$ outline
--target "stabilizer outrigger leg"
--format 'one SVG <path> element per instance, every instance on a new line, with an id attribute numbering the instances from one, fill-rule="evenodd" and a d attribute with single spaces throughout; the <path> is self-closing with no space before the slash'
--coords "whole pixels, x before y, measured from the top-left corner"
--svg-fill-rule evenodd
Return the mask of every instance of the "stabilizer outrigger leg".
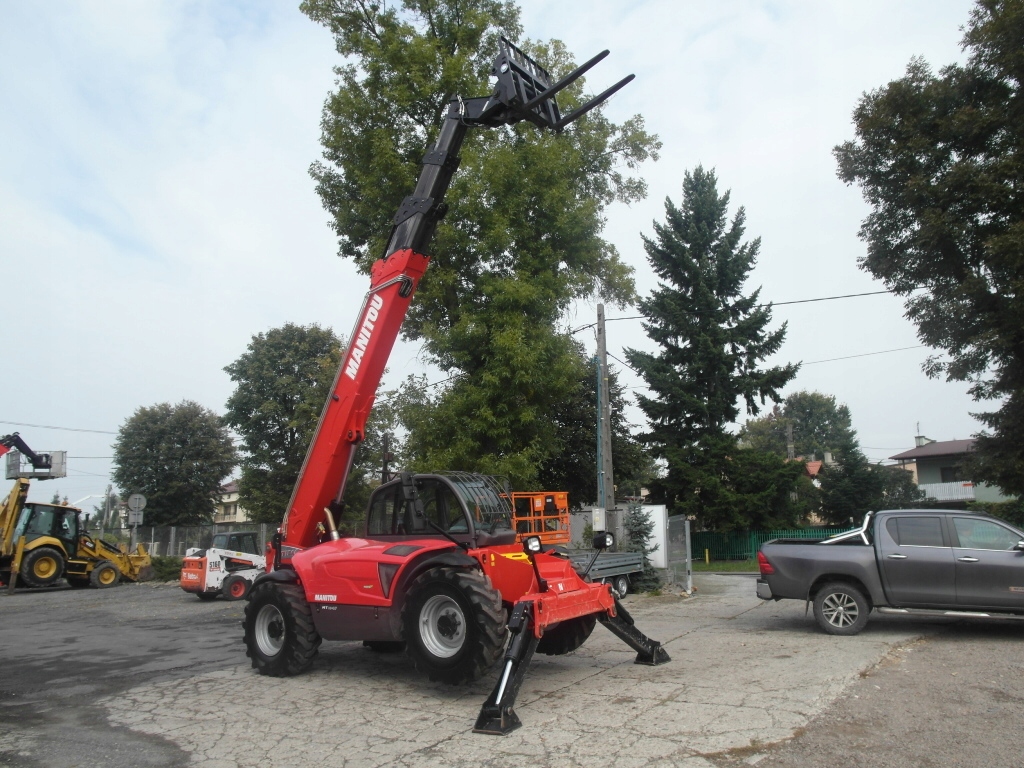
<path id="1" fill-rule="evenodd" d="M 648 637 L 636 628 L 634 620 L 618 599 L 615 597 L 616 616 L 612 617 L 606 614 L 599 614 L 598 619 L 604 626 L 638 652 L 634 663 L 652 666 L 656 666 L 671 661 L 670 656 L 660 643 Z"/>
<path id="2" fill-rule="evenodd" d="M 504 735 L 523 725 L 513 709 L 520 688 L 539 641 L 533 631 L 533 602 L 524 601 L 516 604 L 508 623 L 511 636 L 504 659 L 501 677 L 482 707 L 473 731 L 478 734 Z"/>

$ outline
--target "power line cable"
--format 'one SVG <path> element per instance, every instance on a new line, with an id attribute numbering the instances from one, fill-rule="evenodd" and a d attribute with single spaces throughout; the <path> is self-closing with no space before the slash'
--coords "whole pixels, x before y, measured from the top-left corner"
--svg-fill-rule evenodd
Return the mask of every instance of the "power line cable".
<path id="1" fill-rule="evenodd" d="M 916 345 L 909 347 L 899 348 L 859 354 L 816 361 L 805 362 L 799 363 L 803 366 L 836 361 L 863 357 L 889 353 L 893 352 L 920 349 L 928 345 Z"/>
<path id="2" fill-rule="evenodd" d="M 63 427 L 25 423 L 4 420 L 0 420 L 0 423 L 17 426 L 39 428 L 64 431 L 107 434 L 116 435 L 118 432 L 99 430 Z"/>

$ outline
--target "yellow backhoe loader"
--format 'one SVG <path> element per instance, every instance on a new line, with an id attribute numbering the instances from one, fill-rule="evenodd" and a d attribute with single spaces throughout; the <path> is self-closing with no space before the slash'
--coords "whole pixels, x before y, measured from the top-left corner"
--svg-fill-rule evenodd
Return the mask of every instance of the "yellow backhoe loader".
<path id="1" fill-rule="evenodd" d="M 16 434 L 0 437 L 0 456 L 17 447 L 33 468 L 28 471 L 19 470 L 20 456 L 8 455 L 7 479 L 15 479 L 15 484 L 0 506 L 0 580 L 12 591 L 19 580 L 27 586 L 42 587 L 53 585 L 63 578 L 73 587 L 93 586 L 99 588 L 114 586 L 122 579 L 136 581 L 148 578 L 152 572 L 150 557 L 142 545 L 130 553 L 124 545 L 117 545 L 89 536 L 82 525 L 81 510 L 71 506 L 26 501 L 31 478 L 44 479 L 63 475 L 63 456 L 55 463 L 51 454 L 37 454 L 31 451 Z"/>

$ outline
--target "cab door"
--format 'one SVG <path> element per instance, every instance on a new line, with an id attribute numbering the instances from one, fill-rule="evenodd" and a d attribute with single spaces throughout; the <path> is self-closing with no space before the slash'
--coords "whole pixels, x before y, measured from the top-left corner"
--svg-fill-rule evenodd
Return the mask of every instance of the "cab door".
<path id="1" fill-rule="evenodd" d="M 941 515 L 892 515 L 880 521 L 878 557 L 886 591 L 894 606 L 942 607 L 955 605 L 955 567 L 953 553 Z"/>
<path id="2" fill-rule="evenodd" d="M 954 551 L 956 574 L 956 600 L 959 608 L 1024 610 L 1024 552 L 1015 548 L 1024 538 L 1024 534 L 994 521 L 962 516 L 952 516 L 953 532 L 956 538 Z"/>

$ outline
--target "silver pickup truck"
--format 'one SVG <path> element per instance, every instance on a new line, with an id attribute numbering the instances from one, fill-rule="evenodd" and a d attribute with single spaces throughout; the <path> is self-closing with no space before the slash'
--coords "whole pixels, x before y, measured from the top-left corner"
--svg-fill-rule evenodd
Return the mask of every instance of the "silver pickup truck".
<path id="1" fill-rule="evenodd" d="M 815 620 L 827 634 L 854 635 L 864 627 L 872 608 L 880 613 L 940 616 L 1024 619 L 1024 532 L 1001 520 L 960 510 L 897 510 L 868 513 L 860 529 L 826 539 L 776 539 L 763 544 L 758 554 L 761 577 L 757 581 L 757 596 L 765 600 L 798 599 L 813 603 Z"/>

